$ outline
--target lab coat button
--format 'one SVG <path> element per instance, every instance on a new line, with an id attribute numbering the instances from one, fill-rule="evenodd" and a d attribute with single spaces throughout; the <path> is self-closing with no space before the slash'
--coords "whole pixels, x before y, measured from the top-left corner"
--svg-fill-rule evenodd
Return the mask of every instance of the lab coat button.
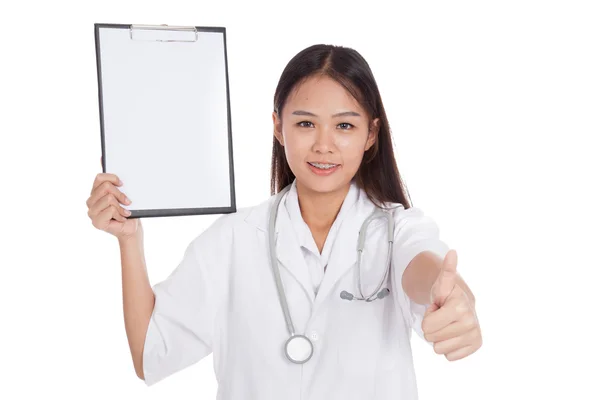
<path id="1" fill-rule="evenodd" d="M 312 340 L 317 341 L 319 338 L 319 336 L 317 332 L 316 331 L 312 331 L 310 337 Z"/>

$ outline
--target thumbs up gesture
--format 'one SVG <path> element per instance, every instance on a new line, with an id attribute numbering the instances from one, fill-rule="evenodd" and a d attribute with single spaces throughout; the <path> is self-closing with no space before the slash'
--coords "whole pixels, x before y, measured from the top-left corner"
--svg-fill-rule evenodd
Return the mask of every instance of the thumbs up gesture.
<path id="1" fill-rule="evenodd" d="M 434 351 L 438 354 L 444 354 L 449 361 L 454 361 L 465 357 L 477 351 L 482 346 L 482 336 L 474 305 L 467 293 L 460 285 L 461 280 L 457 270 L 457 255 L 455 250 L 451 250 L 445 256 L 441 270 L 431 289 L 431 304 L 426 311 L 422 323 L 422 329 L 426 340 L 434 344 Z"/>

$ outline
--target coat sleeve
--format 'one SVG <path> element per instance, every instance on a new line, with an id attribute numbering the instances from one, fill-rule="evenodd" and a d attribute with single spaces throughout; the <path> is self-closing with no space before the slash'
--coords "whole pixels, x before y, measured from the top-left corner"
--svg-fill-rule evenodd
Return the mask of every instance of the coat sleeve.
<path id="1" fill-rule="evenodd" d="M 425 341 L 422 326 L 424 314 L 428 306 L 416 303 L 409 298 L 402 286 L 402 277 L 406 268 L 415 256 L 424 251 L 431 251 L 443 259 L 449 250 L 447 244 L 440 239 L 439 229 L 435 221 L 430 217 L 426 215 L 418 208 L 412 207 L 408 209 L 399 208 L 395 213 L 396 225 L 394 235 L 394 241 L 392 261 L 392 276 L 395 298 L 404 316 L 406 323 Z"/>
<path id="2" fill-rule="evenodd" d="M 150 386 L 170 375 L 196 363 L 211 353 L 213 341 L 219 296 L 217 292 L 216 271 L 224 267 L 218 257 L 219 246 L 214 245 L 223 233 L 215 229 L 219 224 L 215 223 L 192 241 L 187 247 L 179 264 L 165 280 L 154 285 L 155 303 L 145 338 L 143 353 L 143 362 L 144 382 Z"/>

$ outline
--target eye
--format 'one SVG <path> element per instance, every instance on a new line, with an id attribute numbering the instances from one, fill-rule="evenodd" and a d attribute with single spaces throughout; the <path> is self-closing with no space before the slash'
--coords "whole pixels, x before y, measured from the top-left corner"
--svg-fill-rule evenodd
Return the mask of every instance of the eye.
<path id="1" fill-rule="evenodd" d="M 353 127 L 355 127 L 352 124 L 348 123 L 341 123 L 337 126 L 347 126 L 347 128 L 344 128 L 342 127 L 343 130 L 348 130 L 352 128 Z"/>
<path id="2" fill-rule="evenodd" d="M 310 127 L 305 125 L 302 125 L 306 123 L 309 124 L 313 124 L 309 121 L 302 121 L 297 124 L 297 125 L 301 127 Z"/>

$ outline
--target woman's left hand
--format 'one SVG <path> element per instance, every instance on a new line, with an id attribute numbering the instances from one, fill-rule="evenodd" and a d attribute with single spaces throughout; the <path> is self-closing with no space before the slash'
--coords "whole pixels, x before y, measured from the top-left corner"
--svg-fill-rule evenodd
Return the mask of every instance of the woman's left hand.
<path id="1" fill-rule="evenodd" d="M 444 354 L 449 361 L 459 360 L 477 351 L 482 345 L 482 337 L 479 322 L 475 310 L 475 302 L 459 284 L 459 277 L 457 271 L 457 256 L 455 250 L 450 250 L 444 259 L 442 268 L 431 290 L 431 303 L 424 316 L 422 324 L 425 339 L 434 344 L 434 351 L 438 354 Z"/>

